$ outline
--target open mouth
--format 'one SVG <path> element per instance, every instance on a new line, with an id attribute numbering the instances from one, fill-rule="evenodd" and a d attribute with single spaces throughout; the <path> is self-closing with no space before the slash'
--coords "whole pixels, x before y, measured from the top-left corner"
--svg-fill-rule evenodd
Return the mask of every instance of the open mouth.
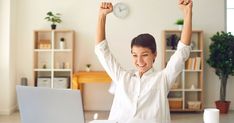
<path id="1" fill-rule="evenodd" d="M 141 68 L 145 68 L 146 65 L 141 66 L 137 65 L 137 67 L 143 69 Z"/>

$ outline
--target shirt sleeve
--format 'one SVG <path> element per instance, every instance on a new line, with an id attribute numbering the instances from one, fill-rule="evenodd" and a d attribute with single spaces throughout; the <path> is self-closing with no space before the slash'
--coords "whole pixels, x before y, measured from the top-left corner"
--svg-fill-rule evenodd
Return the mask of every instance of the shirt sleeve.
<path id="1" fill-rule="evenodd" d="M 184 67 L 185 62 L 189 57 L 191 49 L 191 47 L 190 46 L 186 45 L 180 41 L 179 42 L 177 46 L 177 49 L 174 54 L 173 54 L 169 60 L 165 69 L 166 79 L 167 77 L 167 84 L 169 88 L 171 88 L 176 79 L 176 78 L 182 71 Z"/>
<path id="2" fill-rule="evenodd" d="M 110 51 L 108 44 L 106 40 L 105 40 L 101 42 L 95 46 L 95 52 L 99 60 L 99 61 L 104 68 L 108 74 L 112 79 L 115 83 L 119 81 L 120 78 L 125 71 L 119 64 L 114 57 Z"/>

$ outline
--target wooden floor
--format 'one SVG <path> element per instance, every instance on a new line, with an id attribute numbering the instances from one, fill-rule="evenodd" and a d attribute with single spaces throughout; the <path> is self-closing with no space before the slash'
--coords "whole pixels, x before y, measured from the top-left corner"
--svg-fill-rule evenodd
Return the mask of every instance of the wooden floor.
<path id="1" fill-rule="evenodd" d="M 203 123 L 203 119 L 202 115 L 204 114 L 200 113 L 171 113 L 171 115 L 172 123 Z M 19 112 L 16 112 L 9 116 L 4 115 L 0 115 L 0 123 L 20 123 L 20 117 Z M 87 123 L 94 118 L 93 117 L 94 113 L 98 113 L 99 115 L 99 119 L 107 119 L 109 112 L 101 111 L 86 111 L 85 114 L 86 123 Z M 229 114 L 221 114 L 220 117 L 220 123 L 233 123 L 234 121 L 234 111 L 230 111 Z"/>

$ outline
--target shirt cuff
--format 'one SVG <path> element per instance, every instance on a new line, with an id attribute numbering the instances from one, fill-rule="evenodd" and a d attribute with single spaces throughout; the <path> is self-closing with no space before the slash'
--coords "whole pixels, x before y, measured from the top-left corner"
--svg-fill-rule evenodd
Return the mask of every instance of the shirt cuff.
<path id="1" fill-rule="evenodd" d="M 108 48 L 108 44 L 106 40 L 104 40 L 102 41 L 95 46 L 95 51 L 100 50 L 104 51 Z"/>
<path id="2" fill-rule="evenodd" d="M 192 49 L 191 48 L 191 46 L 189 45 L 184 44 L 183 42 L 179 41 L 177 47 L 178 50 L 184 48 Z"/>
<path id="3" fill-rule="evenodd" d="M 184 44 L 183 42 L 179 41 L 177 47 L 177 51 L 176 52 L 180 54 L 181 57 L 182 55 L 183 61 L 186 61 L 189 57 L 191 49 L 191 46 L 189 45 Z"/>

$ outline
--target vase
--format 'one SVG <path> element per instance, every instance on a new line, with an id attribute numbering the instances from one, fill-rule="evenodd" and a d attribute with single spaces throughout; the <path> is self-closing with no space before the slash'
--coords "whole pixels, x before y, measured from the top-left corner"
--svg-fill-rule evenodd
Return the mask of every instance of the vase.
<path id="1" fill-rule="evenodd" d="M 21 80 L 21 85 L 26 86 L 28 85 L 28 81 L 26 77 L 22 77 Z"/>
<path id="2" fill-rule="evenodd" d="M 65 49 L 65 42 L 64 41 L 60 41 L 59 44 L 59 48 L 61 49 Z"/>

